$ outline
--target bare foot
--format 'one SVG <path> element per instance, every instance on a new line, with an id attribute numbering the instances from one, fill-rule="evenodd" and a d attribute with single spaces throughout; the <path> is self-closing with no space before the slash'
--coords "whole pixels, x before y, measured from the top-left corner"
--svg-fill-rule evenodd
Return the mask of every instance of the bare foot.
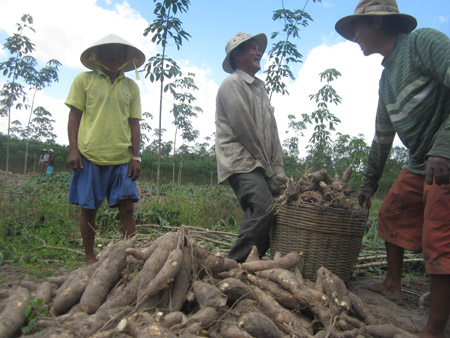
<path id="1" fill-rule="evenodd" d="M 389 288 L 384 282 L 382 283 L 377 283 L 368 285 L 367 288 L 368 290 L 381 294 L 387 298 L 391 300 L 401 300 L 403 297 L 401 289 L 399 290 L 395 290 L 391 288 Z"/>

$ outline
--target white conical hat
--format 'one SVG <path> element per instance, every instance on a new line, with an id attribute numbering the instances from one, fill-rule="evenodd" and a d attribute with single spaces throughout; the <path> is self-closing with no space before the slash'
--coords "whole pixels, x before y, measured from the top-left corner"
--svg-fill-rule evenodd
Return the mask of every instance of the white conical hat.
<path id="1" fill-rule="evenodd" d="M 113 34 L 111 34 L 98 41 L 88 48 L 81 54 L 80 59 L 83 65 L 92 70 L 97 69 L 99 65 L 96 60 L 97 56 L 95 52 L 97 47 L 102 45 L 113 44 L 118 44 L 128 46 L 128 52 L 127 59 L 125 63 L 126 64 L 121 70 L 124 72 L 139 68 L 145 61 L 145 57 L 144 53 L 135 47 L 125 40 Z"/>

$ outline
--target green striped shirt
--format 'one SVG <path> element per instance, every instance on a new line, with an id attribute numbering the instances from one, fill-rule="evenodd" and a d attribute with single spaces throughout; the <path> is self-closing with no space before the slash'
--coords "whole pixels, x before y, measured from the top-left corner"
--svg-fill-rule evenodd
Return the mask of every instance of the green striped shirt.
<path id="1" fill-rule="evenodd" d="M 450 39 L 444 34 L 436 30 L 428 28 L 422 28 L 408 34 L 399 35 L 394 49 L 390 56 L 383 60 L 384 69 L 379 83 L 379 99 L 376 118 L 375 136 L 369 153 L 368 164 L 360 189 L 375 192 L 396 134 L 410 153 L 409 161 L 405 168 L 412 173 L 424 174 L 427 157 L 428 155 L 450 158 Z"/>

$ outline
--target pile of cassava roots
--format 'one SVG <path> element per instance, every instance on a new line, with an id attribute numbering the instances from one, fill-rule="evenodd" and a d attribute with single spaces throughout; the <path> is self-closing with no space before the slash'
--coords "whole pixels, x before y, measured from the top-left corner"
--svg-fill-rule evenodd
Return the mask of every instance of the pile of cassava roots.
<path id="1" fill-rule="evenodd" d="M 332 179 L 325 168 L 314 172 L 307 170 L 298 180 L 288 179 L 284 184 L 283 194 L 275 200 L 274 208 L 278 211 L 286 205 L 294 205 L 297 207 L 304 203 L 308 203 L 317 206 L 318 209 L 325 209 L 331 206 L 339 208 L 351 209 L 356 207 L 350 203 L 350 196 L 355 190 L 346 186 L 349 181 L 352 173 L 352 167 L 350 166 L 343 172 L 341 178 L 337 173 Z"/>
<path id="2" fill-rule="evenodd" d="M 260 259 L 255 246 L 246 262 L 239 264 L 218 252 L 212 252 L 197 244 L 185 227 L 181 226 L 178 230 L 162 234 L 151 242 L 143 245 L 134 239 L 122 240 L 107 246 L 100 252 L 96 263 L 76 270 L 66 276 L 53 276 L 38 284 L 22 283 L 1 291 L 0 337 L 16 337 L 27 319 L 24 313 L 25 306 L 38 297 L 49 310 L 49 316 L 38 318 L 34 325 L 40 330 L 27 337 L 140 337 L 221 337 L 225 338 L 348 337 L 415 337 L 408 332 L 389 324 L 379 322 L 356 295 L 348 291 L 343 281 L 324 267 L 318 269 L 315 282 L 304 279 L 297 267 L 303 253 L 293 252 L 283 256 L 276 252 L 271 259 Z"/>

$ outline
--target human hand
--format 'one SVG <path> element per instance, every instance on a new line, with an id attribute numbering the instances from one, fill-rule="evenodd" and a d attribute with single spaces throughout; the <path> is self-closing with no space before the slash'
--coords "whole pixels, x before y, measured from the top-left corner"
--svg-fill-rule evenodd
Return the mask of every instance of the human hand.
<path id="1" fill-rule="evenodd" d="M 271 176 L 273 177 L 266 178 L 266 181 L 270 191 L 271 191 L 272 196 L 279 196 L 281 192 L 280 186 L 280 182 L 275 176 Z"/>
<path id="2" fill-rule="evenodd" d="M 69 152 L 69 160 L 68 160 L 70 168 L 73 171 L 80 171 L 83 167 L 82 157 L 78 149 L 71 149 Z"/>
<path id="3" fill-rule="evenodd" d="M 434 156 L 428 156 L 427 162 L 425 170 L 426 182 L 429 186 L 433 184 L 433 177 L 434 181 L 437 185 L 449 184 L 450 168 L 450 159 Z"/>
<path id="4" fill-rule="evenodd" d="M 365 207 L 366 209 L 370 209 L 371 205 L 371 198 L 373 194 L 374 193 L 363 190 L 360 190 L 357 197 L 358 199 L 358 201 L 361 207 Z"/>
<path id="5" fill-rule="evenodd" d="M 141 169 L 141 165 L 139 161 L 132 159 L 131 158 L 128 169 L 128 175 L 133 181 L 137 179 L 139 177 Z"/>
<path id="6" fill-rule="evenodd" d="M 275 176 L 278 181 L 282 184 L 286 184 L 289 180 L 289 179 L 286 175 L 282 173 L 277 173 L 279 174 L 275 174 L 277 175 Z"/>

